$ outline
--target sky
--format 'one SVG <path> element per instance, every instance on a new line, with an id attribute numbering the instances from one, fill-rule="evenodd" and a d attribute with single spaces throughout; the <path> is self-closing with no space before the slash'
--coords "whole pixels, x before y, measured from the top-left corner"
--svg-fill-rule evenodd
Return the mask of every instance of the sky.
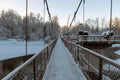
<path id="1" fill-rule="evenodd" d="M 60 25 L 66 25 L 67 23 L 68 17 L 70 14 L 70 23 L 75 11 L 80 1 L 81 0 L 48 0 L 49 9 L 50 9 L 51 16 L 57 16 L 59 20 Z M 85 3 L 85 21 L 88 18 L 93 18 L 100 17 L 98 18 L 107 17 L 105 18 L 109 19 L 110 11 L 110 1 L 112 0 L 86 0 Z M 27 0 L 0 0 L 0 12 L 3 8 L 5 10 L 9 9 L 13 9 L 18 12 L 18 14 L 22 15 L 23 17 L 25 14 L 25 1 Z M 43 0 L 28 0 L 29 4 L 28 9 L 29 12 L 32 12 L 36 14 L 40 13 L 43 18 L 43 11 L 44 7 L 43 4 Z M 120 0 L 113 0 L 113 17 L 120 17 L 120 7 L 119 2 L 120 4 Z M 76 17 L 76 22 L 78 21 L 82 22 L 83 16 L 82 12 L 83 10 L 83 6 L 81 5 Z M 46 10 L 46 20 L 48 20 L 48 15 Z"/>

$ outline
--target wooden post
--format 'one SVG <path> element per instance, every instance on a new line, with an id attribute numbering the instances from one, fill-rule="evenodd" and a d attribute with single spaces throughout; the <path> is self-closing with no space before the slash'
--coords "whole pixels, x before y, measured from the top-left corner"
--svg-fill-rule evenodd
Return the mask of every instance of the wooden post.
<path id="1" fill-rule="evenodd" d="M 41 72 L 40 76 L 40 79 L 42 79 L 43 75 L 43 57 L 42 59 L 43 55 L 41 55 L 41 69 L 40 74 Z"/>
<path id="2" fill-rule="evenodd" d="M 70 43 L 71 44 L 71 48 L 70 49 L 72 54 L 72 44 Z M 74 53 L 73 54 L 74 56 Z"/>
<path id="3" fill-rule="evenodd" d="M 79 63 L 79 47 L 77 45 L 77 60 Z"/>
<path id="4" fill-rule="evenodd" d="M 44 57 L 44 69 L 42 70 L 45 70 L 46 60 L 46 48 L 44 51 L 44 55 L 43 53 Z"/>
<path id="5" fill-rule="evenodd" d="M 48 49 L 49 45 L 47 48 L 47 54 L 46 52 L 47 56 L 47 63 L 48 61 L 49 56 Z"/>
<path id="6" fill-rule="evenodd" d="M 116 42 L 115 36 L 114 35 L 114 45 Z"/>
<path id="7" fill-rule="evenodd" d="M 33 70 L 34 76 L 34 80 L 38 80 L 36 78 L 36 62 L 37 61 L 33 60 Z"/>
<path id="8" fill-rule="evenodd" d="M 103 65 L 103 61 L 100 57 L 99 60 L 99 80 L 102 80 L 103 75 L 102 77 Z"/>
<path id="9" fill-rule="evenodd" d="M 75 60 L 77 64 L 77 46 L 75 46 Z"/>

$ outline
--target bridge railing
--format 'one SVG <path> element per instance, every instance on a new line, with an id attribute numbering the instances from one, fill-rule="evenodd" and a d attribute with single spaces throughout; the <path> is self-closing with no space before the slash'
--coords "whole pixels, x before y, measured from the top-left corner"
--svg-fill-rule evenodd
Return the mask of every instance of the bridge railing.
<path id="1" fill-rule="evenodd" d="M 86 36 L 78 35 L 77 38 L 73 39 L 70 38 L 70 41 L 75 42 L 75 41 L 80 42 L 109 42 L 107 43 L 112 42 L 113 43 L 120 42 L 120 36 L 116 36 L 116 35 L 110 37 L 106 37 L 101 35 L 90 35 Z M 69 39 L 68 38 L 68 40 L 69 40 Z"/>
<path id="2" fill-rule="evenodd" d="M 98 35 L 94 36 L 90 35 L 92 36 L 88 36 L 86 40 L 88 41 L 92 41 L 96 42 L 99 41 L 97 42 L 105 41 L 109 40 L 104 38 L 106 37 L 102 36 L 96 36 Z"/>
<path id="3" fill-rule="evenodd" d="M 114 36 L 114 40 L 119 43 L 120 43 L 120 36 L 119 35 L 115 35 L 117 36 Z"/>
<path id="4" fill-rule="evenodd" d="M 2 79 L 3 80 L 42 80 L 42 78 L 44 74 L 47 64 L 50 58 L 50 56 L 57 40 L 55 40 L 52 42 L 39 53 L 36 54 L 24 63 L 15 69 Z"/>
<path id="5" fill-rule="evenodd" d="M 93 51 L 89 49 L 83 47 L 79 45 L 73 43 L 69 41 L 63 39 L 63 41 L 68 49 L 70 50 L 73 56 L 75 61 L 77 62 L 75 63 L 78 63 L 80 67 L 83 71 L 87 77 L 88 79 L 89 80 L 120 80 L 120 65 L 118 64 L 114 61 L 104 56 L 100 55 L 100 54 Z"/>

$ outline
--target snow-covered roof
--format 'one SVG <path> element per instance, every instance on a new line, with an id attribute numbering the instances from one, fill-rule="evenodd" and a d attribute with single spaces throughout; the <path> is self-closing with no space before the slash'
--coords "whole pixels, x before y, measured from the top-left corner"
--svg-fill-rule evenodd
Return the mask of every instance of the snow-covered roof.
<path id="1" fill-rule="evenodd" d="M 104 35 L 110 35 L 108 34 L 113 33 L 112 29 L 111 31 L 105 31 L 101 34 Z"/>

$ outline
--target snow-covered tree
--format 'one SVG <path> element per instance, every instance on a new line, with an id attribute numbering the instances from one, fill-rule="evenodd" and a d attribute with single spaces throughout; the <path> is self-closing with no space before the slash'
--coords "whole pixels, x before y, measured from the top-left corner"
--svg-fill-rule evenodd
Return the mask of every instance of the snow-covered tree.
<path id="1" fill-rule="evenodd" d="M 10 9 L 7 11 L 2 10 L 0 18 L 0 23 L 3 27 L 7 29 L 8 32 L 6 32 L 6 37 L 11 38 L 13 37 L 13 39 L 18 32 L 17 30 L 17 32 L 15 31 L 17 26 L 19 25 L 21 21 L 21 17 L 19 16 L 17 12 L 11 9 Z M 20 22 L 19 23 L 19 21 L 20 21 Z"/>
<path id="2" fill-rule="evenodd" d="M 55 17 L 52 17 L 52 23 L 50 22 L 46 22 L 44 25 L 44 31 L 43 29 L 44 33 L 44 38 L 48 36 L 49 36 L 53 39 L 57 38 L 60 32 L 60 26 L 59 25 L 57 16 L 53 16 Z"/>

